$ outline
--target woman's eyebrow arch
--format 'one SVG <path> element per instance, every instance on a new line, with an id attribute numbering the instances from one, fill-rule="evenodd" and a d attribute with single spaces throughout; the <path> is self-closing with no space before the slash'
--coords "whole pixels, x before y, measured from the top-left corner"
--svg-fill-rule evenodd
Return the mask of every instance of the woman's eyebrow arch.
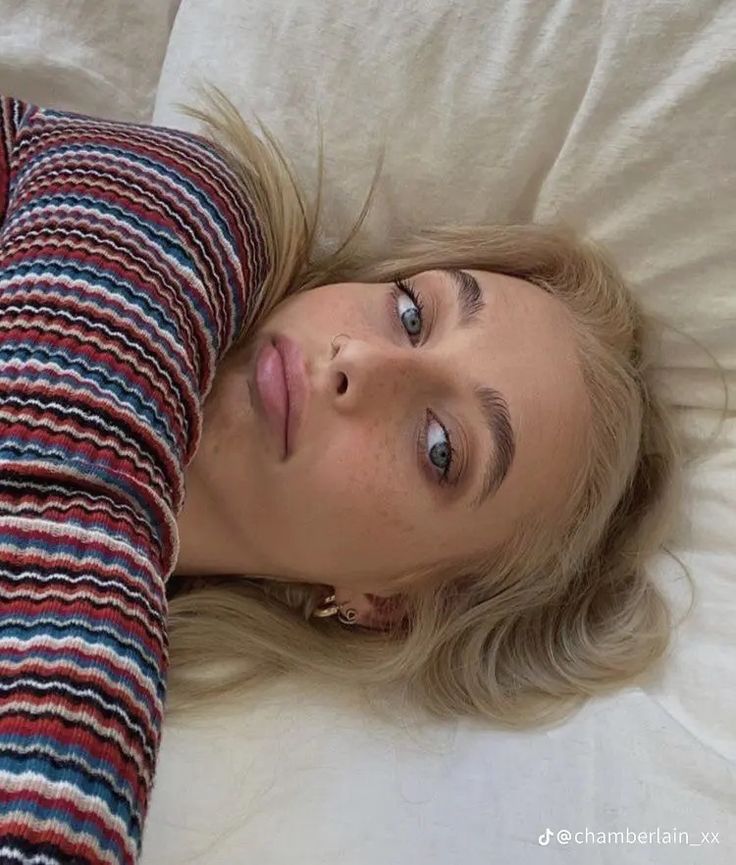
<path id="1" fill-rule="evenodd" d="M 484 480 L 481 492 L 472 503 L 473 508 L 478 508 L 490 494 L 495 493 L 502 484 L 512 465 L 516 450 L 516 444 L 508 405 L 502 394 L 494 388 L 479 386 L 473 390 L 490 437 L 491 444 L 484 473 Z"/>
<path id="2" fill-rule="evenodd" d="M 480 493 L 472 503 L 473 509 L 477 508 L 486 500 L 488 496 L 499 488 L 509 471 L 514 460 L 516 445 L 508 404 L 503 395 L 495 388 L 476 385 L 473 390 L 477 405 L 477 410 L 483 418 L 491 443 L 484 472 L 484 482 Z M 437 268 L 440 272 L 451 278 L 457 292 L 458 327 L 465 328 L 480 325 L 480 314 L 487 304 L 477 280 L 471 274 L 456 268 Z"/>
<path id="3" fill-rule="evenodd" d="M 457 305 L 459 310 L 458 323 L 459 328 L 466 328 L 470 326 L 477 326 L 480 322 L 480 314 L 486 306 L 486 302 L 479 284 L 474 276 L 466 271 L 456 268 L 438 268 L 439 272 L 444 274 L 452 280 L 457 293 Z"/>

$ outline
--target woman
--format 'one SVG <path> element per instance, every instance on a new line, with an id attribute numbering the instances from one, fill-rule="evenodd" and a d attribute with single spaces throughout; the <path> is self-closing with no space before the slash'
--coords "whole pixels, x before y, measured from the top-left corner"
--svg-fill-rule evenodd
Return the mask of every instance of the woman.
<path id="1" fill-rule="evenodd" d="M 203 121 L 226 150 L 265 224 L 272 269 L 258 309 L 218 370 L 205 406 L 202 439 L 186 474 L 186 498 L 178 519 L 180 554 L 168 587 L 171 652 L 168 717 L 222 700 L 277 672 L 295 669 L 367 686 L 401 688 L 436 716 L 477 715 L 494 722 L 521 727 L 563 715 L 584 697 L 631 680 L 665 653 L 671 628 L 670 610 L 645 571 L 645 561 L 664 541 L 678 500 L 681 454 L 670 420 L 649 384 L 643 350 L 655 324 L 639 308 L 614 265 L 600 249 L 561 228 L 533 226 L 454 226 L 430 230 L 396 245 L 380 262 L 349 253 L 371 197 L 341 249 L 320 259 L 312 253 L 320 202 L 310 214 L 289 168 L 267 131 L 268 146 L 254 136 L 222 93 L 213 90 L 210 110 L 183 109 Z M 259 383 L 278 372 L 287 354 L 292 391 L 304 390 L 298 421 L 286 436 L 269 422 Z M 231 665 L 227 675 L 212 672 L 213 661 Z"/>
<path id="2" fill-rule="evenodd" d="M 38 853 L 48 862 L 131 863 L 138 860 L 164 719 L 221 702 L 259 679 L 290 668 L 386 691 L 393 685 L 439 716 L 472 715 L 520 727 L 559 714 L 583 696 L 629 679 L 664 651 L 669 631 L 669 611 L 643 571 L 644 559 L 664 535 L 677 492 L 678 450 L 667 418 L 648 386 L 641 348 L 649 326 L 602 253 L 564 231 L 531 226 L 445 228 L 406 242 L 379 264 L 350 255 L 348 245 L 320 260 L 311 251 L 317 215 L 308 217 L 284 162 L 250 133 L 221 94 L 213 103 L 214 128 L 232 154 L 186 131 L 73 114 L 0 94 L 0 677 L 0 834 L 5 854 L 18 861 Z M 280 387 L 280 355 L 269 345 L 275 337 L 289 360 L 295 421 L 302 369 L 302 416 L 287 437 L 262 412 Z"/>

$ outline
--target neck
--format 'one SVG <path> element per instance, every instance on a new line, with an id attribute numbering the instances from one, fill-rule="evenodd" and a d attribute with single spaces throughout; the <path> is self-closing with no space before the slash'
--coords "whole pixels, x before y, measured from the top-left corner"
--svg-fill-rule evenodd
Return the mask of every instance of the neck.
<path id="1" fill-rule="evenodd" d="M 242 574 L 247 570 L 237 538 L 225 519 L 216 502 L 209 493 L 206 485 L 201 482 L 195 471 L 186 474 L 186 494 L 182 509 L 176 519 L 179 537 L 179 551 L 173 575 L 196 576 Z"/>

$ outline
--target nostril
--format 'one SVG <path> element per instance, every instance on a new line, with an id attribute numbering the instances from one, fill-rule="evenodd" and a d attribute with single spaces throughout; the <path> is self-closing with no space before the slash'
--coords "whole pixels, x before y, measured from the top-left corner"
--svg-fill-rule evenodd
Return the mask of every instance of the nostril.
<path id="1" fill-rule="evenodd" d="M 344 394 L 347 388 L 347 378 L 344 373 L 339 373 L 339 377 L 338 394 Z"/>

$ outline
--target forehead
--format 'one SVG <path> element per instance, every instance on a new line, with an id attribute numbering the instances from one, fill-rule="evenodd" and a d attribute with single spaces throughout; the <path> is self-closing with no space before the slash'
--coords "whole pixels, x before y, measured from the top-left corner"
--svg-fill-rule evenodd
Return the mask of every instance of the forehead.
<path id="1" fill-rule="evenodd" d="M 489 332 L 506 347 L 521 355 L 526 353 L 532 359 L 544 349 L 552 350 L 557 358 L 567 363 L 577 364 L 576 342 L 572 316 L 563 302 L 553 294 L 525 280 L 507 275 L 475 270 L 469 270 L 480 286 L 485 304 L 482 316 L 487 336 Z M 480 327 L 477 334 L 482 340 Z"/>
<path id="2" fill-rule="evenodd" d="M 444 271 L 427 271 L 423 274 L 444 297 L 452 311 L 449 336 L 468 337 L 465 341 L 472 350 L 479 350 L 476 359 L 479 365 L 487 365 L 495 371 L 506 365 L 510 359 L 524 367 L 537 365 L 546 352 L 567 367 L 577 367 L 578 359 L 573 319 L 565 304 L 556 296 L 525 280 L 503 274 L 467 269 L 465 273 L 471 274 L 480 286 L 484 307 L 477 316 L 478 321 L 466 329 L 454 329 L 458 291 L 456 281 Z M 551 364 L 539 364 L 542 374 Z"/>
<path id="3" fill-rule="evenodd" d="M 578 463 L 581 437 L 587 419 L 587 396 L 580 369 L 572 317 L 562 301 L 537 286 L 516 277 L 469 269 L 481 288 L 485 304 L 476 327 L 456 333 L 457 339 L 466 341 L 462 351 L 466 375 L 475 383 L 494 387 L 504 395 L 509 407 L 516 445 L 514 464 L 495 498 L 518 498 L 522 504 L 528 504 L 530 496 L 553 505 L 568 487 L 572 471 Z M 448 277 L 434 273 L 453 297 L 457 291 Z"/>

